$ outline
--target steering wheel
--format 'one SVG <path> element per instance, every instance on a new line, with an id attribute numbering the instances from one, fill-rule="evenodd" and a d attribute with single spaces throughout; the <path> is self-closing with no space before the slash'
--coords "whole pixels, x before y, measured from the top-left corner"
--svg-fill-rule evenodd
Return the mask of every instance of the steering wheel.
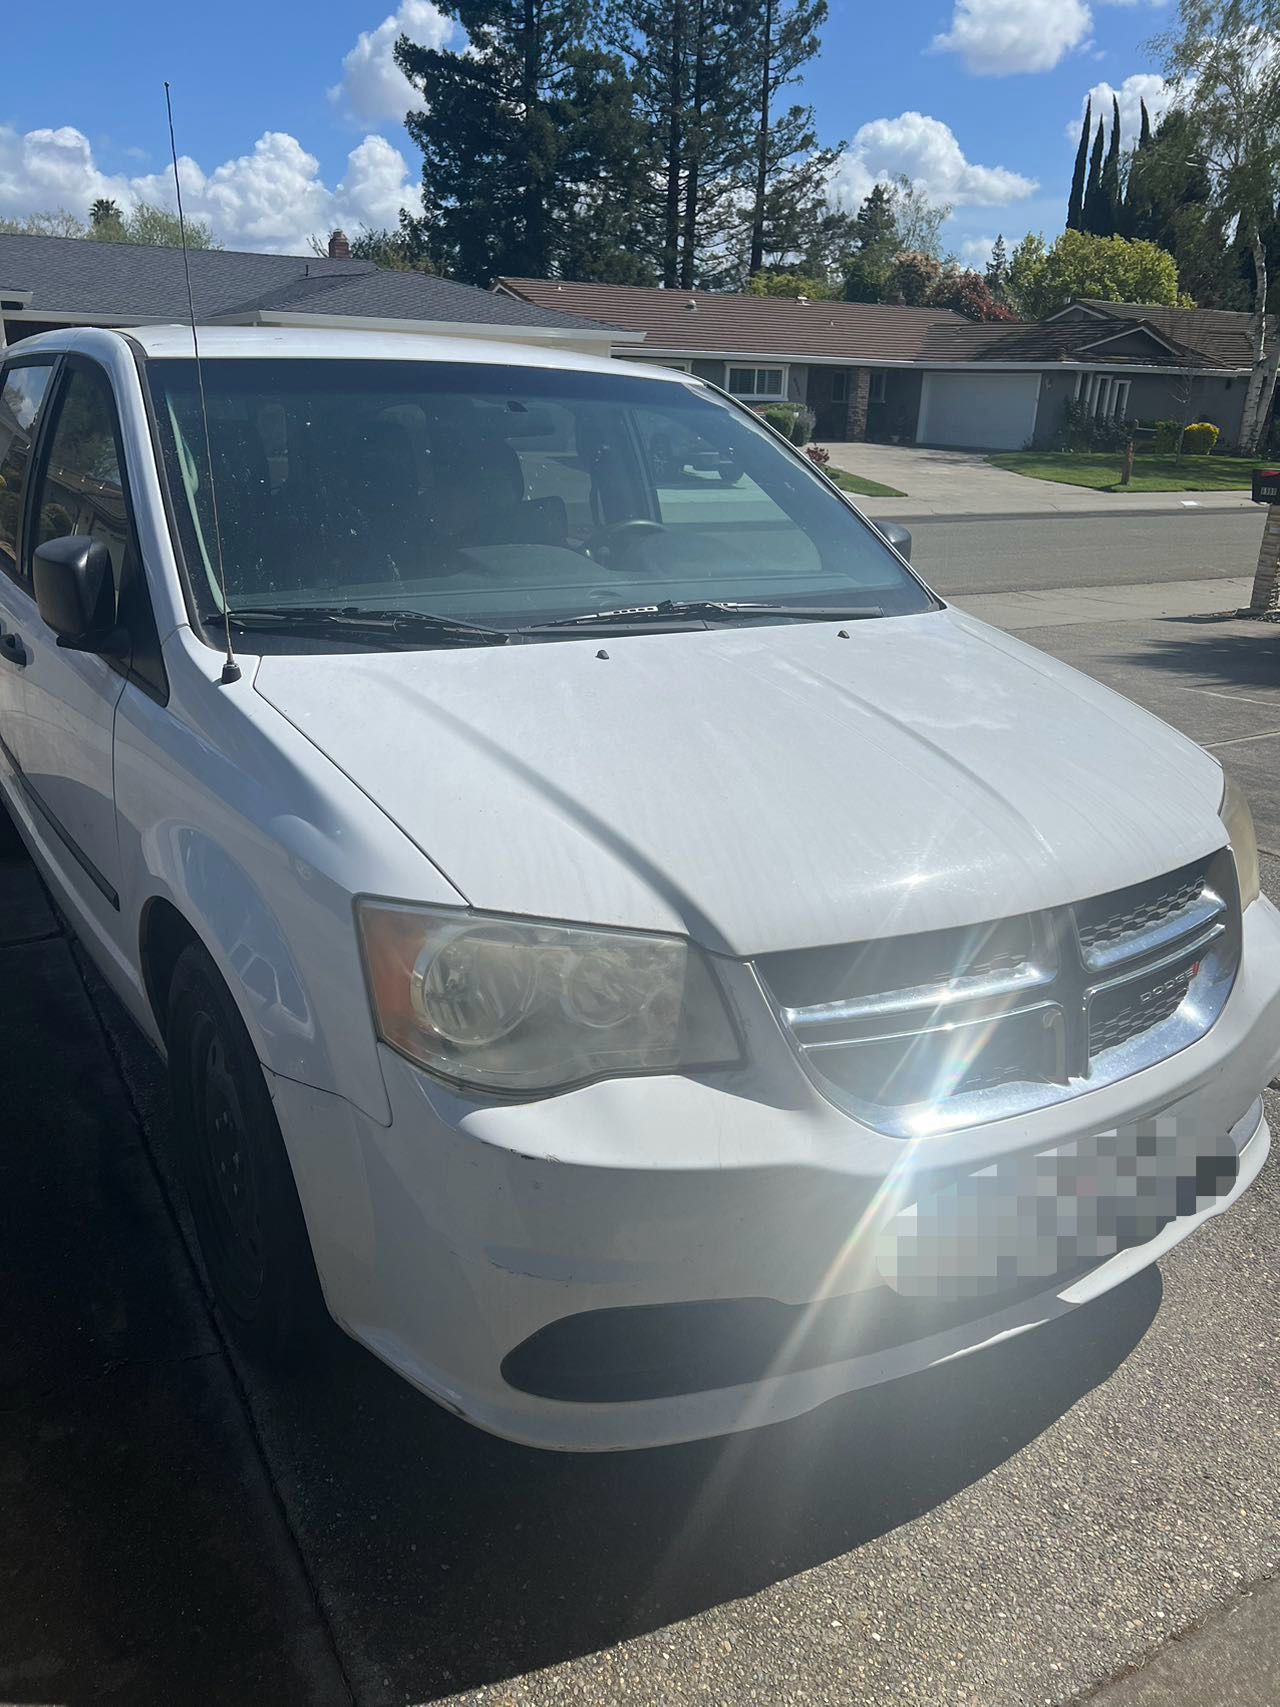
<path id="1" fill-rule="evenodd" d="M 636 547 L 646 539 L 667 534 L 669 530 L 660 523 L 644 518 L 631 518 L 599 528 L 588 544 L 593 558 L 601 548 L 607 552 L 604 564 L 611 569 L 624 570 L 629 567 Z"/>

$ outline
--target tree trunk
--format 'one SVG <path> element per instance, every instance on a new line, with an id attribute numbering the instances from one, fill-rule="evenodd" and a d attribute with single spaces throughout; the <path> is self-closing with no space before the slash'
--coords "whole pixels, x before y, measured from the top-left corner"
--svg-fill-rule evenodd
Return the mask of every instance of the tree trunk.
<path id="1" fill-rule="evenodd" d="M 753 278 L 763 267 L 765 204 L 767 192 L 774 0 L 765 0 L 763 24 L 759 128 L 752 228 L 748 274 Z"/>
<path id="2" fill-rule="evenodd" d="M 1280 341 L 1272 340 L 1274 347 L 1268 351 L 1266 304 L 1268 277 L 1266 254 L 1259 230 L 1255 227 L 1250 238 L 1255 274 L 1255 303 L 1251 329 L 1253 360 L 1241 421 L 1240 442 L 1242 452 L 1249 456 L 1257 453 L 1264 432 L 1276 385 L 1277 360 L 1280 355 Z"/>
<path id="3" fill-rule="evenodd" d="M 680 214 L 684 139 L 683 134 L 683 71 L 686 0 L 675 0 L 672 10 L 668 84 L 667 165 L 664 211 L 663 284 L 668 288 L 676 287 L 679 263 Z"/>
<path id="4" fill-rule="evenodd" d="M 526 154 L 526 179 L 523 196 L 525 216 L 525 248 L 531 273 L 535 276 L 544 276 L 548 270 L 543 186 L 535 162 Z M 524 0 L 523 13 L 524 43 L 521 92 L 527 133 L 532 134 L 532 118 L 538 102 L 540 58 L 540 29 L 539 0 Z"/>
<path id="5" fill-rule="evenodd" d="M 691 99 L 691 124 L 689 128 L 691 140 L 685 177 L 684 194 L 685 199 L 680 279 L 680 288 L 693 290 L 697 247 L 701 156 L 706 144 L 702 121 L 705 92 L 705 0 L 696 0 L 696 43 L 694 77 Z"/>
<path id="6" fill-rule="evenodd" d="M 1280 505 L 1268 505 L 1266 511 L 1266 516 L 1249 609 L 1251 616 L 1270 617 L 1280 614 Z"/>

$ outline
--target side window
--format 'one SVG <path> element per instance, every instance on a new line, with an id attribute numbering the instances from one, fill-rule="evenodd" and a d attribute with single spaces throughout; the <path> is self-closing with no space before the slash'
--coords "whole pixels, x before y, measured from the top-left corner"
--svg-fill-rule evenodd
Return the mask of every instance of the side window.
<path id="1" fill-rule="evenodd" d="M 0 389 L 0 569 L 15 579 L 19 578 L 19 545 L 18 534 L 22 496 L 36 423 L 52 370 L 50 365 L 29 365 L 9 370 Z"/>
<path id="2" fill-rule="evenodd" d="M 110 552 L 118 590 L 123 580 L 129 537 L 129 525 L 116 445 L 116 411 L 107 376 L 96 369 L 73 368 L 59 398 L 57 417 L 47 443 L 40 486 L 34 546 L 67 535 L 84 535 L 101 541 Z"/>

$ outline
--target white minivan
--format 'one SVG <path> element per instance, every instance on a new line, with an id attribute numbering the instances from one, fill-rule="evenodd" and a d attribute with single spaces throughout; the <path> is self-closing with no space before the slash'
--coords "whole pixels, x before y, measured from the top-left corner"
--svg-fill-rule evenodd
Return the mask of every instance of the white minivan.
<path id="1" fill-rule="evenodd" d="M 207 329 L 195 363 L 190 329 L 55 332 L 18 344 L 0 364 L 0 788 L 38 867 L 105 977 L 168 1062 L 177 1136 L 209 1281 L 224 1319 L 256 1355 L 298 1354 L 323 1310 L 430 1396 L 490 1431 L 545 1447 L 607 1449 L 658 1445 L 766 1423 L 1027 1329 L 1121 1282 L 1235 1200 L 1257 1173 L 1270 1142 L 1259 1093 L 1280 1064 L 1280 914 L 1262 897 L 1249 807 L 1213 757 L 1142 710 L 937 598 L 834 486 L 746 409 L 687 374 L 500 343 L 366 333 Z"/>

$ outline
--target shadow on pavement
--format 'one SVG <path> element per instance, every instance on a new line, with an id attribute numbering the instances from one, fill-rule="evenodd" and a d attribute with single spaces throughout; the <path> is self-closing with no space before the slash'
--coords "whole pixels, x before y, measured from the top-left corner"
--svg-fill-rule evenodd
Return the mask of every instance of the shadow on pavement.
<path id="1" fill-rule="evenodd" d="M 70 950 L 26 859 L 0 856 L 0 1491 L 0 1700 L 15 1703 L 184 1703 L 334 1703 L 347 1700 L 209 1317 L 159 1190 L 121 1080 Z"/>
<path id="2" fill-rule="evenodd" d="M 260 1442 L 355 1692 L 362 1702 L 419 1703 L 578 1656 L 737 1598 L 859 1546 L 945 1501 L 1020 1450 L 1118 1367 L 1151 1325 L 1162 1295 L 1156 1270 L 1036 1333 L 924 1375 L 835 1402 L 798 1421 L 733 1439 L 632 1455 L 573 1457 L 530 1451 L 484 1436 L 441 1411 L 336 1331 L 307 1375 L 284 1384 L 244 1371 Z M 6 1490 L 0 1526 L 8 1583 L 0 1602 L 0 1700 L 323 1703 L 342 1697 L 245 1443 L 218 1346 L 203 1329 L 180 1242 L 164 1214 L 112 1056 L 105 1050 L 64 940 L 0 952 L 0 1069 L 19 1075 L 21 1117 L 0 1157 L 6 1199 L 24 1231 L 4 1257 L 10 1302 L 0 1360 L 0 1475 Z M 95 978 L 89 991 L 115 1045 L 163 1175 L 170 1164 L 159 1066 Z M 49 957 L 47 983 L 11 957 L 31 953 Z"/>
<path id="3" fill-rule="evenodd" d="M 582 1655 L 744 1595 L 857 1547 L 947 1500 L 1021 1449 L 1116 1369 L 1146 1332 L 1160 1304 L 1160 1279 L 1152 1268 L 1115 1293 L 1032 1335 L 912 1379 L 845 1398 L 793 1423 L 723 1441 L 617 1456 L 567 1457 L 522 1449 L 480 1434 L 437 1409 L 354 1345 L 336 1338 L 323 1365 L 307 1381 L 254 1395 L 260 1426 L 357 1689 L 363 1675 L 380 1702 L 424 1701 Z"/>
<path id="4" fill-rule="evenodd" d="M 1212 684 L 1280 688 L 1280 624 L 1254 621 L 1226 621 L 1220 616 L 1189 616 L 1162 619 L 1159 633 L 1146 641 L 1141 649 L 1120 655 L 1115 661 L 1144 670 L 1156 669 L 1194 676 Z M 1166 628 L 1180 631 L 1175 635 L 1163 633 Z"/>

